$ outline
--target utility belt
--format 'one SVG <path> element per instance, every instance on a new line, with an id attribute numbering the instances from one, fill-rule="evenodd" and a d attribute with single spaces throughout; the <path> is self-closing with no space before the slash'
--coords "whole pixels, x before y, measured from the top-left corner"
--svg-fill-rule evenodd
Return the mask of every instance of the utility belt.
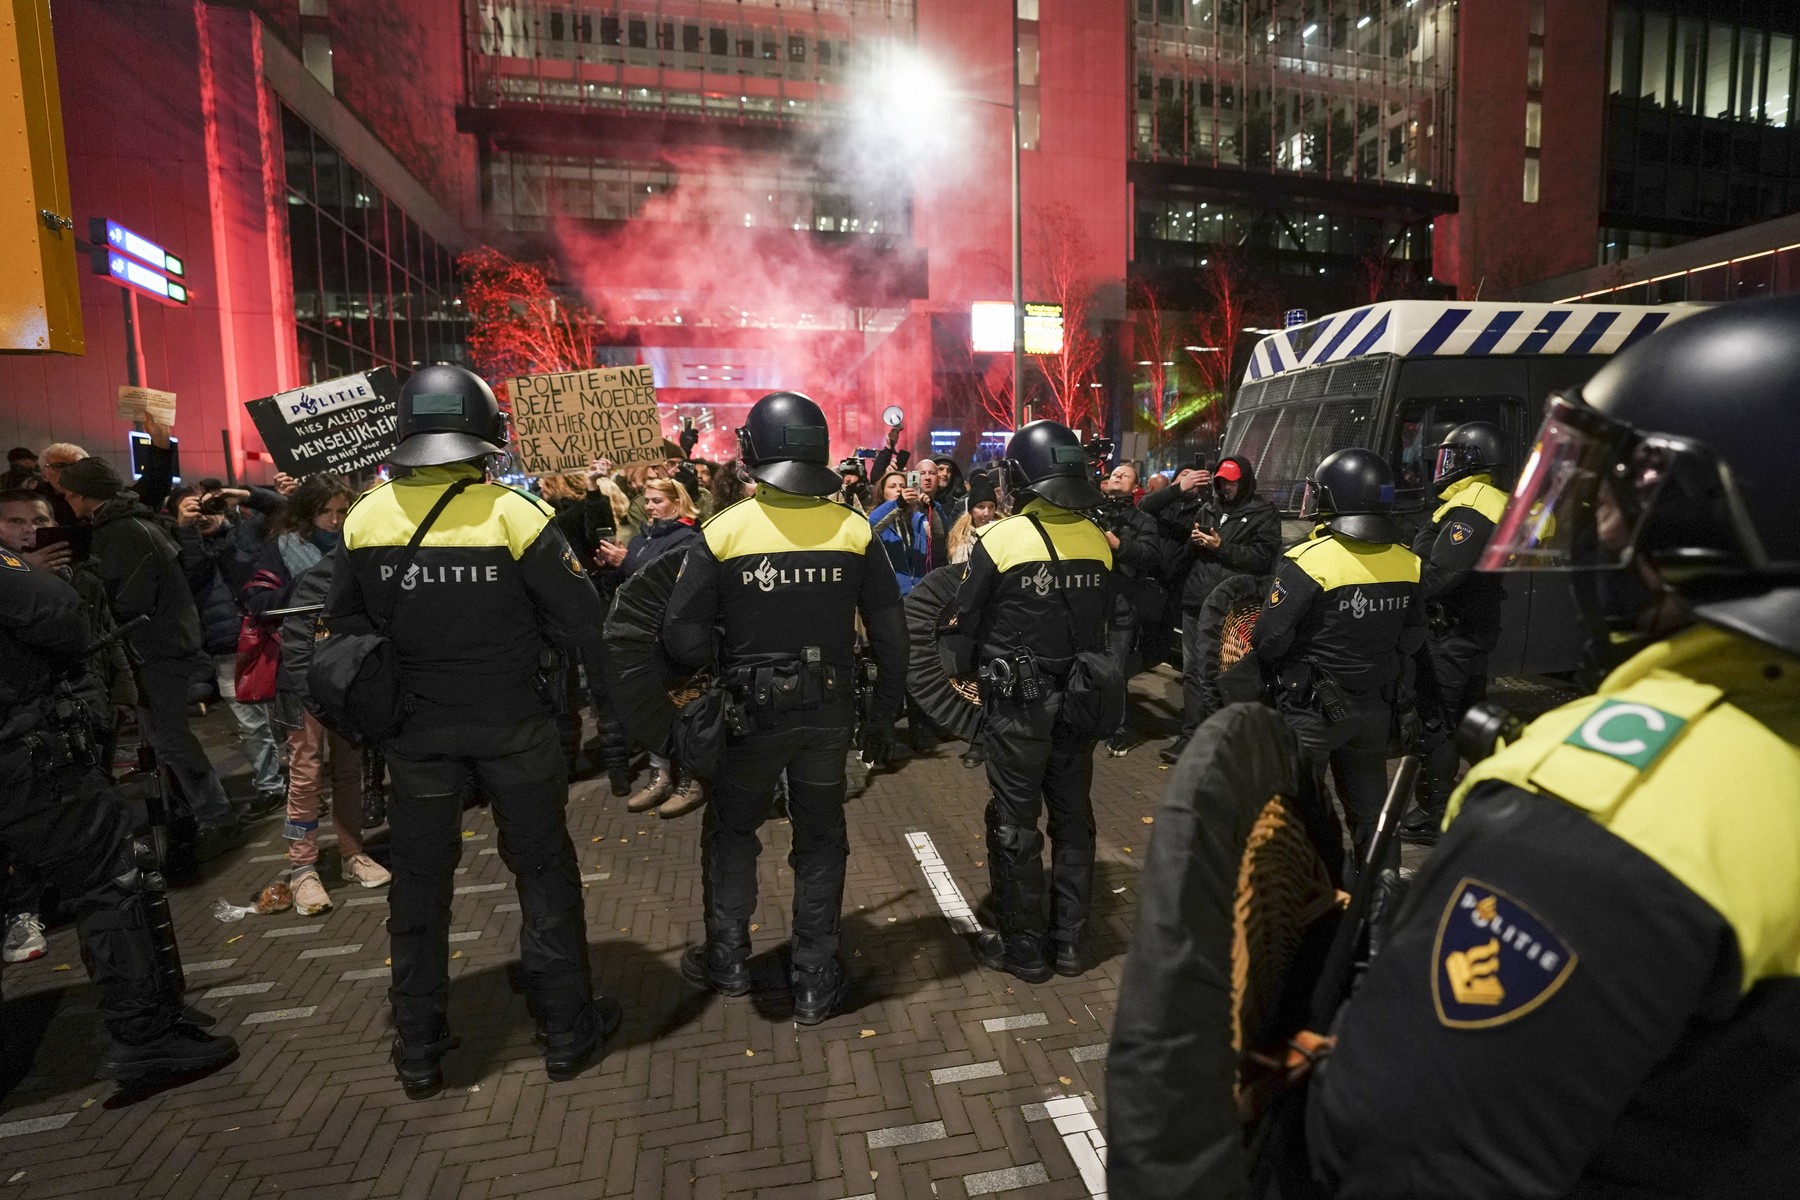
<path id="1" fill-rule="evenodd" d="M 44 707 L 41 723 L 4 743 L 28 750 L 34 770 L 47 771 L 71 765 L 93 766 L 99 761 L 99 749 L 86 714 L 86 707 L 71 695 L 58 695 Z"/>
<path id="2" fill-rule="evenodd" d="M 820 647 L 803 647 L 798 655 L 784 657 L 772 663 L 726 670 L 722 675 L 722 682 L 748 714 L 766 715 L 812 711 L 854 698 L 856 685 L 855 668 L 824 662 Z"/>
<path id="3" fill-rule="evenodd" d="M 998 656 L 988 660 L 978 671 L 983 698 L 1015 699 L 1027 703 L 1040 701 L 1051 691 L 1061 690 L 1070 671 L 1067 666 L 1057 670 L 1044 663 L 1030 650 L 1021 650 L 1009 655 Z"/>
<path id="4" fill-rule="evenodd" d="M 1328 724 L 1336 724 L 1350 718 L 1354 705 L 1374 696 L 1392 703 L 1396 693 L 1396 685 L 1392 683 L 1372 689 L 1354 690 L 1347 688 L 1330 672 L 1312 660 L 1298 660 L 1284 664 L 1277 673 L 1277 686 L 1282 696 L 1295 706 L 1312 709 L 1318 712 Z"/>

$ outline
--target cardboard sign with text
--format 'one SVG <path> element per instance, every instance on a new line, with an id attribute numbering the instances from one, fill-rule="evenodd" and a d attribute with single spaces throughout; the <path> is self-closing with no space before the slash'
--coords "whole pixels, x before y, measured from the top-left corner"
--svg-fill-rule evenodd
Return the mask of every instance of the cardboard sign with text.
<path id="1" fill-rule="evenodd" d="M 141 421 L 149 417 L 166 427 L 174 425 L 176 409 L 176 394 L 140 386 L 121 385 L 118 390 L 118 415 L 121 420 Z"/>
<path id="2" fill-rule="evenodd" d="M 664 439 L 657 411 L 653 369 L 641 365 L 519 377 L 509 382 L 514 450 L 524 473 L 537 476 L 572 471 L 586 471 L 593 458 L 606 457 L 619 467 L 662 460 Z"/>
<path id="3" fill-rule="evenodd" d="M 297 478 L 321 472 L 355 476 L 384 461 L 397 444 L 399 386 L 391 369 L 383 367 L 366 372 L 325 381 L 246 403 L 247 408 L 278 469 Z"/>

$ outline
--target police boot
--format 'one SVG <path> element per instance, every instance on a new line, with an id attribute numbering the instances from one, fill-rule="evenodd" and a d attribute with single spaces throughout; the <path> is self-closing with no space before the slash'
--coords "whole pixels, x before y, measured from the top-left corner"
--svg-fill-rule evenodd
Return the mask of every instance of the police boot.
<path id="1" fill-rule="evenodd" d="M 618 1029 L 622 1021 L 622 1008 L 617 998 L 602 997 L 584 1007 L 573 1025 L 566 1030 L 544 1033 L 546 1075 L 550 1080 L 560 1082 L 574 1079 L 599 1060 L 605 1044 Z"/>
<path id="2" fill-rule="evenodd" d="M 1084 957 L 1079 940 L 1060 938 L 1053 935 L 1047 940 L 1047 955 L 1051 960 L 1055 973 L 1067 977 L 1078 977 L 1084 973 Z"/>
<path id="3" fill-rule="evenodd" d="M 429 1099 L 443 1089 L 444 1084 L 441 1063 L 446 1052 L 456 1047 L 459 1042 L 441 1025 L 438 1036 L 429 1040 L 408 1041 L 397 1032 L 391 1048 L 391 1058 L 397 1077 L 407 1098 L 413 1100 Z"/>
<path id="4" fill-rule="evenodd" d="M 1045 958 L 1041 940 L 1035 935 L 1004 936 L 999 931 L 987 930 L 978 935 L 975 948 L 976 959 L 985 967 L 1010 974 L 1027 983 L 1037 984 L 1046 982 L 1052 978 L 1053 970 Z"/>
<path id="5" fill-rule="evenodd" d="M 1442 820 L 1441 812 L 1435 814 L 1416 798 L 1408 806 L 1397 829 L 1397 835 L 1401 841 L 1411 844 L 1435 845 L 1439 837 Z"/>
<path id="6" fill-rule="evenodd" d="M 195 1076 L 213 1071 L 234 1060 L 239 1052 L 236 1042 L 228 1036 L 216 1036 L 183 1021 L 176 1021 L 160 1034 L 141 1042 L 121 1040 L 117 1035 L 111 1036 L 96 1072 L 96 1078 L 126 1081 L 139 1081 L 152 1078 Z"/>
<path id="7" fill-rule="evenodd" d="M 797 965 L 792 969 L 791 984 L 794 1020 L 801 1025 L 817 1025 L 838 1012 L 848 999 L 849 982 L 838 962 L 834 959 L 819 967 L 802 967 Z"/>
<path id="8" fill-rule="evenodd" d="M 749 947 L 748 932 L 744 930 L 742 936 L 735 944 L 710 938 L 707 942 L 690 948 L 684 953 L 681 963 L 682 976 L 696 987 L 706 988 L 728 997 L 743 996 L 751 990 L 751 973 L 748 966 Z"/>

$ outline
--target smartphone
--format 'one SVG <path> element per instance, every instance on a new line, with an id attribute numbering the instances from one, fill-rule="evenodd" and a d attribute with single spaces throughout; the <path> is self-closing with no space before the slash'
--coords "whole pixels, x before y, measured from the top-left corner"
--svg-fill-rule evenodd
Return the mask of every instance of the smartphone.
<path id="1" fill-rule="evenodd" d="M 1206 456 L 1202 454 L 1196 454 L 1193 459 L 1190 465 L 1190 469 L 1205 471 L 1209 470 L 1207 463 Z"/>
<path id="2" fill-rule="evenodd" d="M 687 431 L 693 431 L 695 428 L 695 419 L 691 416 L 683 416 L 683 428 Z"/>
<path id="3" fill-rule="evenodd" d="M 43 527 L 36 530 L 35 548 L 40 549 L 64 543 L 70 547 L 72 559 L 76 561 L 86 560 L 91 550 L 92 527 L 83 526 L 55 526 Z"/>
<path id="4" fill-rule="evenodd" d="M 920 486 L 921 477 L 919 471 L 916 470 L 906 471 L 905 480 L 905 484 L 907 488 L 917 490 Z"/>

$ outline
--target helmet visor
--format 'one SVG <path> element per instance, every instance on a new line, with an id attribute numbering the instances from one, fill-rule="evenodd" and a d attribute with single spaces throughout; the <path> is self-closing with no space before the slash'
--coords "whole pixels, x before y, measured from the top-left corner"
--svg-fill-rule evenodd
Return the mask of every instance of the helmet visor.
<path id="1" fill-rule="evenodd" d="M 1687 569 L 1714 570 L 1752 565 L 1764 557 L 1749 518 L 1727 473 L 1711 450 L 1684 439 L 1639 433 L 1580 404 L 1554 397 L 1507 507 L 1478 567 L 1486 571 L 1560 571 L 1605 570 L 1627 565 L 1638 555 L 1650 555 L 1665 578 Z"/>
<path id="2" fill-rule="evenodd" d="M 1317 519 L 1322 513 L 1329 511 L 1327 493 L 1313 480 L 1309 479 L 1305 481 L 1298 515 L 1301 520 Z"/>
<path id="3" fill-rule="evenodd" d="M 1447 444 L 1438 446 L 1433 475 L 1434 481 L 1440 480 L 1457 473 L 1465 473 L 1483 466 L 1480 453 L 1472 446 L 1458 444 Z"/>

